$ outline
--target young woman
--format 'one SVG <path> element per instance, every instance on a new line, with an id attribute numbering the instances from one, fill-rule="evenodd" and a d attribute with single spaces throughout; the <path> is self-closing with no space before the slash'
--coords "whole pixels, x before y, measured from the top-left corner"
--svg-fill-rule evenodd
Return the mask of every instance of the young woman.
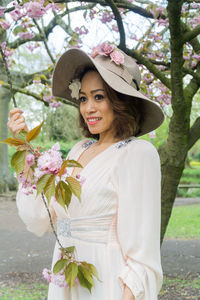
<path id="1" fill-rule="evenodd" d="M 139 90 L 140 72 L 134 60 L 118 49 L 106 42 L 94 49 L 93 58 L 78 49 L 71 49 L 63 54 L 56 65 L 53 77 L 53 94 L 79 104 L 80 124 L 85 136 L 93 139 L 85 139 L 76 144 L 69 153 L 68 158 L 77 160 L 84 168 L 68 169 L 71 176 L 81 176 L 85 181 L 82 186 L 81 203 L 74 195 L 67 212 L 56 202 L 51 202 L 51 211 L 57 222 L 57 232 L 64 247 L 75 245 L 77 259 L 86 261 L 95 265 L 98 271 L 101 282 L 96 280 L 91 294 L 78 284 L 73 287 L 70 294 L 68 288 L 62 288 L 51 283 L 49 287 L 48 300 L 156 300 L 161 287 L 163 278 L 160 254 L 160 184 L 161 177 L 159 156 L 155 148 L 151 143 L 137 138 L 159 127 L 164 118 L 159 105 L 145 97 Z M 47 213 L 41 198 L 33 195 L 25 196 L 19 188 L 17 195 L 17 204 L 20 216 L 27 225 L 27 229 L 38 235 L 45 233 L 49 228 L 49 222 Z M 22 113 L 19 109 L 13 109 L 10 114 L 9 129 L 14 134 L 26 126 Z M 59 247 L 56 242 L 53 259 L 53 264 L 57 261 L 59 254 Z"/>

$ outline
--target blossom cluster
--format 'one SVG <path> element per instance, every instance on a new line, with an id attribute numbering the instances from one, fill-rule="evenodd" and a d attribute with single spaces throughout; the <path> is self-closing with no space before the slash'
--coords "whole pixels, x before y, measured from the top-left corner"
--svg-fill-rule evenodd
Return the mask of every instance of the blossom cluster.
<path id="1" fill-rule="evenodd" d="M 54 272 L 46 268 L 44 268 L 42 273 L 44 278 L 46 279 L 48 283 L 52 283 L 60 287 L 67 287 L 70 285 L 66 282 L 65 277 L 63 270 L 62 270 L 56 274 L 52 273 Z M 62 254 L 60 253 L 59 253 L 57 261 L 63 258 Z M 78 277 L 76 276 L 75 280 L 75 284 L 79 283 Z"/>
<path id="2" fill-rule="evenodd" d="M 118 65 L 123 64 L 124 62 L 124 56 L 122 52 L 113 44 L 106 42 L 103 43 L 97 46 L 92 49 L 91 57 L 94 58 L 98 55 L 100 55 L 107 56 L 111 58 L 111 61 L 113 61 Z"/>
<path id="3" fill-rule="evenodd" d="M 56 101 L 54 96 L 52 95 L 44 95 L 43 98 L 44 101 L 50 104 L 48 105 L 53 108 L 57 108 L 62 106 L 62 103 L 60 101 Z"/>

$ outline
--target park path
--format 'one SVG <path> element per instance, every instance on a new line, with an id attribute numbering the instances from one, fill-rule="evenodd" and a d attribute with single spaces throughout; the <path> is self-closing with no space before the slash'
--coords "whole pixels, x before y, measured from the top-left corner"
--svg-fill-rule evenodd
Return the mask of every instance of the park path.
<path id="1" fill-rule="evenodd" d="M 3 279 L 3 277 L 15 272 L 36 273 L 41 273 L 42 269 L 46 267 L 50 267 L 55 239 L 54 237 L 50 232 L 42 237 L 38 237 L 27 231 L 24 225 L 18 216 L 15 202 L 10 200 L 6 201 L 0 197 L 0 278 Z M 165 239 L 161 249 L 161 254 L 163 270 L 165 275 L 177 276 L 192 273 L 200 273 L 200 239 L 194 240 L 179 240 Z M 177 199 L 175 205 L 183 205 L 195 203 L 200 203 L 200 199 L 187 200 L 185 199 Z"/>

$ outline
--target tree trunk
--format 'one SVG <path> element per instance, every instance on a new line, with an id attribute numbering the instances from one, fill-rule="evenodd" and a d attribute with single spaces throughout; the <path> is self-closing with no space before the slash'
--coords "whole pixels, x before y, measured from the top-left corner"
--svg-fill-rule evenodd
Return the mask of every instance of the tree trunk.
<path id="1" fill-rule="evenodd" d="M 0 160 L 1 164 L 0 181 L 0 193 L 6 192 L 8 189 L 12 190 L 16 188 L 16 181 L 15 179 L 10 172 L 9 168 L 8 157 L 8 146 L 5 144 L 0 144 Z M 11 96 L 9 91 L 1 87 L 0 92 L 0 140 L 7 138 L 8 134 L 7 124 L 8 118 L 9 101 Z"/>

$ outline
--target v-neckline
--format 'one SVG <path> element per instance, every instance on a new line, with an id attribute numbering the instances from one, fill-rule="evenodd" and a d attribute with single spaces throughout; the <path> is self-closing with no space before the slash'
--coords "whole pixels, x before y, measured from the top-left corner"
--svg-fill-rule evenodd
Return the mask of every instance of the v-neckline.
<path id="1" fill-rule="evenodd" d="M 74 176 L 79 175 L 93 162 L 93 161 L 104 153 L 109 149 L 113 147 L 115 145 L 121 141 L 119 141 L 117 142 L 112 144 L 102 151 L 95 156 L 82 168 L 80 172 L 79 172 Z M 79 160 L 85 151 L 87 151 L 88 148 L 95 143 L 97 142 L 95 140 L 95 142 L 91 144 L 84 149 L 84 147 L 83 147 L 86 142 L 82 145 L 81 150 L 82 151 L 77 153 L 79 154 L 77 155 L 75 160 L 78 162 L 79 162 Z M 73 173 L 75 168 L 76 167 L 72 168 L 72 172 L 71 170 L 70 176 L 74 177 Z"/>

